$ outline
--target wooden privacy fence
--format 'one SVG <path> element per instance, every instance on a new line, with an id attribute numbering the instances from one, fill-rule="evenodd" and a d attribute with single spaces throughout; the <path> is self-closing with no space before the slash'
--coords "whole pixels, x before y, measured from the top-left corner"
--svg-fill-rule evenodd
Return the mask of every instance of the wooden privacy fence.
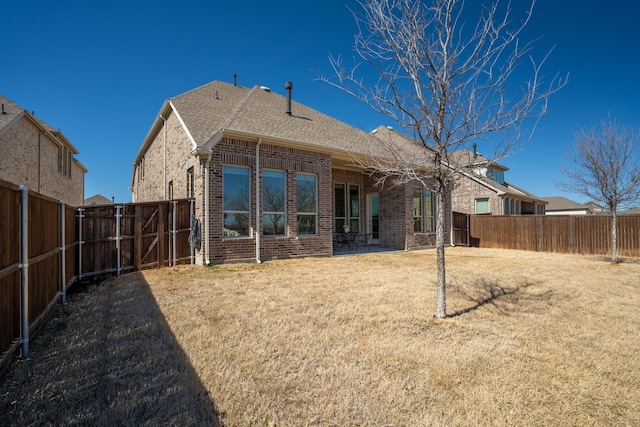
<path id="1" fill-rule="evenodd" d="M 453 241 L 454 245 L 463 246 L 469 246 L 470 238 L 469 230 L 470 226 L 470 216 L 466 214 L 455 212 L 453 212 Z"/>
<path id="2" fill-rule="evenodd" d="M 83 278 L 89 276 L 110 273 L 120 274 L 125 272 L 185 263 L 193 263 L 195 253 L 189 244 L 189 236 L 191 228 L 191 212 L 193 212 L 193 200 L 172 200 L 174 201 L 122 204 L 77 208 L 77 219 L 79 238 L 78 278 Z"/>
<path id="3" fill-rule="evenodd" d="M 534 251 L 602 255 L 609 255 L 611 251 L 610 229 L 612 220 L 610 216 L 596 215 L 555 216 L 496 216 L 470 215 L 470 224 L 471 246 L 490 248 L 514 249 Z M 640 257 L 640 216 L 625 216 L 618 216 L 617 227 L 618 231 L 617 246 L 619 256 Z"/>
<path id="4" fill-rule="evenodd" d="M 23 357 L 28 357 L 29 337 L 46 319 L 58 302 L 65 303 L 67 289 L 79 279 L 102 274 L 119 274 L 124 272 L 193 262 L 194 252 L 189 243 L 193 201 L 187 200 L 77 208 L 0 180 L 0 373 L 18 350 Z"/>

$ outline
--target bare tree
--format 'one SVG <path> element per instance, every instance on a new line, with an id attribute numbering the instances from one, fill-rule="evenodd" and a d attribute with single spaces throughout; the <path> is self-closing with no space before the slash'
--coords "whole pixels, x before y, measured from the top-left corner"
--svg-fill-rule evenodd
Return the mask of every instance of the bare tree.
<path id="1" fill-rule="evenodd" d="M 623 126 L 618 126 L 614 120 L 601 121 L 600 127 L 595 127 L 588 129 L 582 129 L 576 133 L 574 144 L 566 156 L 572 165 L 563 167 L 563 173 L 569 178 L 570 182 L 558 183 L 558 187 L 564 190 L 581 194 L 603 205 L 611 214 L 611 263 L 618 264 L 617 247 L 617 209 L 628 207 L 640 201 L 640 133 Z"/>
<path id="2" fill-rule="evenodd" d="M 502 8 L 497 1 L 486 7 L 482 7 L 475 25 L 467 26 L 463 13 L 464 3 L 460 0 L 362 0 L 362 13 L 353 12 L 359 30 L 355 37 L 356 60 L 353 66 L 346 66 L 341 57 L 329 57 L 337 77 L 322 79 L 363 101 L 375 110 L 394 120 L 422 149 L 422 155 L 406 152 L 390 138 L 380 139 L 376 150 L 385 149 L 391 162 L 370 160 L 376 156 L 359 157 L 358 162 L 378 178 L 379 184 L 389 180 L 393 185 L 418 181 L 436 195 L 437 223 L 436 228 L 438 299 L 436 317 L 446 317 L 445 232 L 445 201 L 456 175 L 452 152 L 469 147 L 472 141 L 494 135 L 494 161 L 511 153 L 522 140 L 521 124 L 529 119 L 537 119 L 547 111 L 547 98 L 562 87 L 566 80 L 554 76 L 547 84 L 543 81 L 540 67 L 546 60 L 548 53 L 538 63 L 531 57 L 532 43 L 521 44 L 520 37 L 533 12 L 533 2 L 519 25 L 510 23 L 510 7 Z M 529 80 L 520 82 L 516 69 L 524 61 L 531 61 Z"/>

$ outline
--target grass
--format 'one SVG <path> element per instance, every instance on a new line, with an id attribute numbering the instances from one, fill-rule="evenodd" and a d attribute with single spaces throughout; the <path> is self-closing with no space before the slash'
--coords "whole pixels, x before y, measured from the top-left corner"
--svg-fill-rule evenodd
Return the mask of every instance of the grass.
<path id="1" fill-rule="evenodd" d="M 200 425 L 256 426 L 343 425 L 391 426 L 438 425 L 640 425 L 640 263 L 635 259 L 615 266 L 598 257 L 450 247 L 447 251 L 449 319 L 435 319 L 435 252 L 429 251 L 382 253 L 346 257 L 297 259 L 206 268 L 187 266 L 131 274 L 72 295 L 68 305 L 58 310 L 44 331 L 33 341 L 29 360 L 18 362 L 0 382 L 0 424 L 17 425 L 41 424 Z"/>

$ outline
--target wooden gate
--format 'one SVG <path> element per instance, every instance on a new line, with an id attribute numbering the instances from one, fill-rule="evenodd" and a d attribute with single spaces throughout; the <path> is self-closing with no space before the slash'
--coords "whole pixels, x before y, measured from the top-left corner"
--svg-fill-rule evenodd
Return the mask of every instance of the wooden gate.
<path id="1" fill-rule="evenodd" d="M 186 200 L 123 204 L 78 208 L 78 220 L 80 237 L 79 250 L 79 277 L 112 273 L 120 274 L 126 272 L 192 262 L 194 254 L 188 243 L 188 239 L 191 223 L 192 201 Z"/>

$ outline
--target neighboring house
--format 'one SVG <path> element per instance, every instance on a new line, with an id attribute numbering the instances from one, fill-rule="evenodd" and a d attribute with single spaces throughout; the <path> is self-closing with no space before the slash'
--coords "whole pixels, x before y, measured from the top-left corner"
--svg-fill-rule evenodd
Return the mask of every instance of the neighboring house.
<path id="1" fill-rule="evenodd" d="M 584 206 L 588 208 L 590 213 L 595 214 L 603 214 L 607 213 L 607 210 L 593 201 L 591 201 L 584 204 Z"/>
<path id="2" fill-rule="evenodd" d="M 637 208 L 633 207 L 635 208 L 630 208 L 620 212 L 618 212 L 618 215 L 633 215 L 635 216 L 640 215 L 640 208 Z"/>
<path id="3" fill-rule="evenodd" d="M 135 202 L 184 198 L 195 198 L 195 215 L 202 231 L 202 243 L 197 255 L 197 263 L 219 263 L 231 260 L 254 260 L 333 254 L 333 232 L 341 232 L 346 224 L 352 232 L 366 234 L 370 243 L 390 248 L 407 249 L 435 245 L 435 226 L 432 194 L 417 184 L 384 188 L 375 187 L 373 179 L 354 163 L 352 154 L 375 155 L 377 137 L 291 100 L 291 85 L 287 84 L 288 96 L 279 95 L 264 87 L 246 88 L 218 81 L 214 81 L 164 102 L 134 161 L 131 189 Z M 418 146 L 406 140 L 407 150 L 417 150 Z"/>
<path id="4" fill-rule="evenodd" d="M 18 185 L 23 185 L 35 192 L 63 201 L 72 206 L 81 206 L 84 201 L 84 174 L 88 171 L 74 156 L 79 152 L 63 134 L 7 98 L 0 94 L 0 179 Z"/>
<path id="5" fill-rule="evenodd" d="M 84 200 L 84 206 L 110 205 L 115 203 L 114 202 L 114 201 L 100 194 L 96 194 L 96 195 L 90 197 Z"/>
<path id="6" fill-rule="evenodd" d="M 560 196 L 544 197 L 548 204 L 546 210 L 546 215 L 586 215 L 592 213 L 588 206 L 573 201 L 567 198 Z"/>
<path id="7" fill-rule="evenodd" d="M 455 152 L 450 156 L 451 162 L 458 167 L 460 172 L 452 192 L 452 199 L 453 211 L 468 214 L 517 215 L 545 214 L 546 201 L 512 184 L 505 180 L 505 173 L 509 168 L 497 163 L 493 163 L 477 152 L 474 145 L 474 151 L 462 150 Z"/>

